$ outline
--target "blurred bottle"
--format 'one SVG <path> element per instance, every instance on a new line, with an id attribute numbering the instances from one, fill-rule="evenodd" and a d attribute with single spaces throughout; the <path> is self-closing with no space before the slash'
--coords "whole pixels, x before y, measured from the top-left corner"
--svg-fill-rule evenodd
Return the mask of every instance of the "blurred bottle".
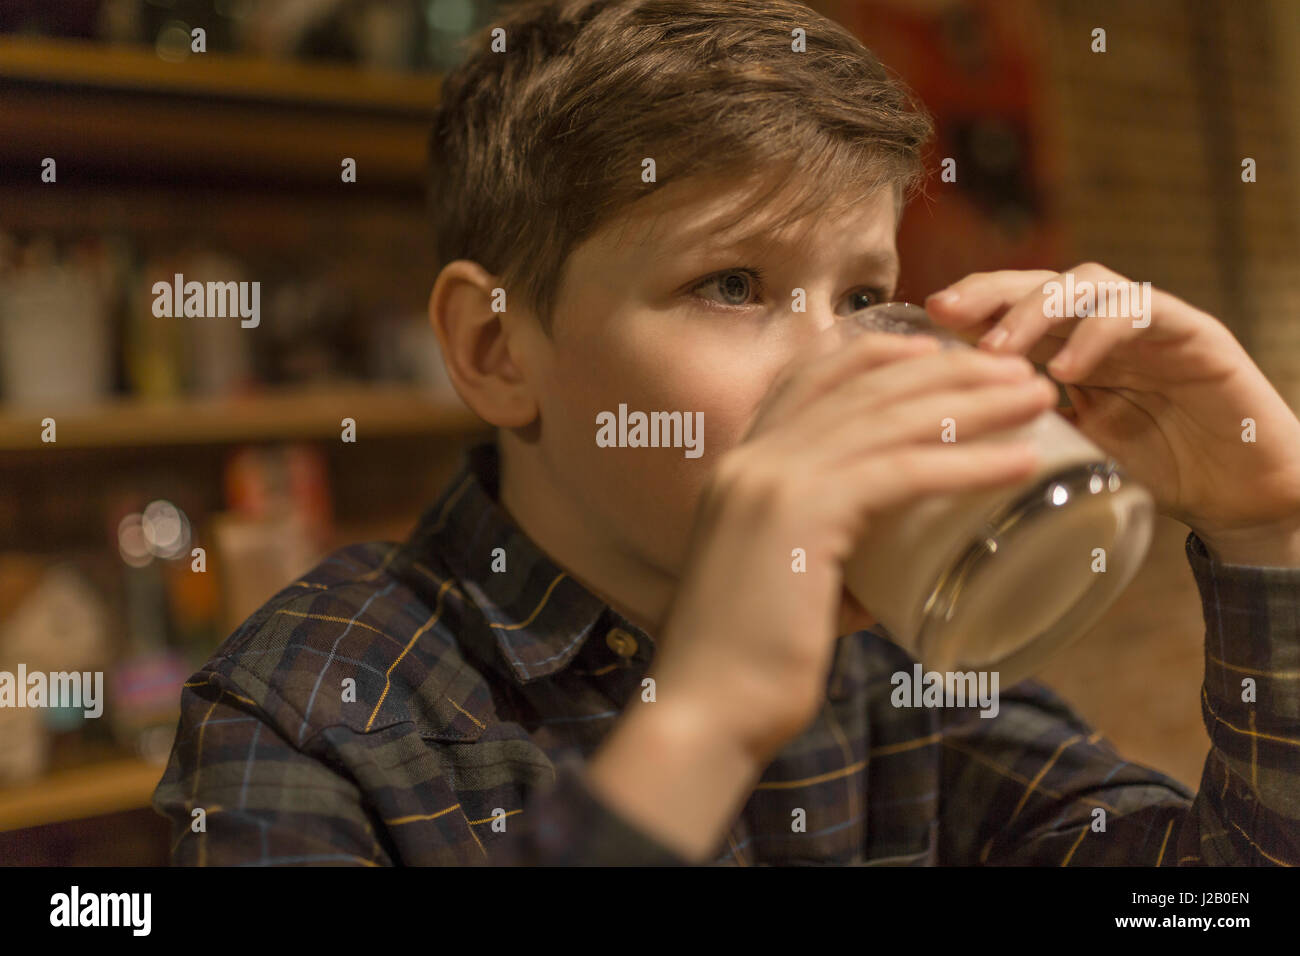
<path id="1" fill-rule="evenodd" d="M 254 382 L 252 367 L 252 341 L 261 328 L 244 328 L 238 315 L 175 319 L 181 328 L 184 383 L 186 394 L 213 397 L 231 394 L 249 388 Z M 199 248 L 177 260 L 176 271 L 184 275 L 186 282 L 248 282 L 247 269 L 231 257 L 205 248 Z"/>
<path id="2" fill-rule="evenodd" d="M 139 397 L 149 399 L 171 399 L 180 395 L 183 359 L 183 336 L 179 318 L 154 316 L 153 307 L 155 298 L 151 287 L 158 281 L 172 282 L 176 261 L 173 257 L 156 258 L 150 257 L 144 260 L 140 271 L 134 276 L 129 289 L 124 343 L 124 365 L 129 391 Z"/>
<path id="3" fill-rule="evenodd" d="M 224 610 L 223 627 L 228 634 L 269 598 L 311 569 L 324 555 L 332 534 L 332 509 L 326 462 L 320 449 L 308 445 L 242 449 L 234 453 L 226 465 L 227 512 L 213 516 L 212 536 L 218 552 Z"/>
<path id="4" fill-rule="evenodd" d="M 92 404 L 110 392 L 113 367 L 111 358 L 110 307 L 113 291 L 106 284 L 106 276 L 111 275 L 106 248 L 92 240 L 80 245 L 72 259 L 63 259 L 54 241 L 41 236 L 19 250 L 17 267 L 0 275 L 0 370 L 6 402 L 26 406 L 60 406 Z"/>

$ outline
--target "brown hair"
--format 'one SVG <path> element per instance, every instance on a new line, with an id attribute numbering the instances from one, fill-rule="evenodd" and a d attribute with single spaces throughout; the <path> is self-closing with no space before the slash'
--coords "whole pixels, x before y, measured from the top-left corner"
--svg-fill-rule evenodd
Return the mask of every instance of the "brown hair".
<path id="1" fill-rule="evenodd" d="M 477 261 L 536 313 L 544 329 L 550 330 L 565 259 L 581 241 L 636 201 L 673 182 L 702 174 L 785 172 L 795 199 L 782 223 L 893 185 L 901 202 L 922 180 L 921 149 L 934 130 L 929 115 L 851 32 L 795 0 L 523 0 L 471 39 L 469 58 L 445 77 L 430 139 L 430 195 L 439 265 L 461 258 Z M 657 182 L 642 182 L 642 158 L 655 158 Z M 492 30 L 504 27 L 506 52 L 491 52 Z M 806 53 L 791 50 L 796 27 L 806 32 Z"/>

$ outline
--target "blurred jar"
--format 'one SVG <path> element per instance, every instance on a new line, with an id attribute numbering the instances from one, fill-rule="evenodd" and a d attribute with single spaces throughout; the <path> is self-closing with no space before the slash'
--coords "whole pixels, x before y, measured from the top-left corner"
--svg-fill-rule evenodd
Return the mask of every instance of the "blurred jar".
<path id="1" fill-rule="evenodd" d="M 110 393 L 112 366 L 107 304 L 96 281 L 84 272 L 60 263 L 25 267 L 0 280 L 0 373 L 5 401 L 22 405 L 91 403 Z"/>

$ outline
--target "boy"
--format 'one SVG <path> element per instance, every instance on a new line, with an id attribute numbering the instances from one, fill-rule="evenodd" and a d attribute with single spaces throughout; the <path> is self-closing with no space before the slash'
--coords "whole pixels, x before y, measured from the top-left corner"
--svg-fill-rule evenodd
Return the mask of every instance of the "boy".
<path id="1" fill-rule="evenodd" d="M 1300 606 L 1300 423 L 1218 320 L 1158 290 L 1146 329 L 1112 318 L 1048 319 L 1043 290 L 1055 272 L 973 274 L 926 302 L 937 322 L 1005 338 L 958 356 L 907 336 L 865 335 L 840 348 L 818 334 L 852 311 L 893 296 L 899 270 L 894 235 L 931 124 L 852 35 L 792 0 L 552 0 L 517 6 L 502 19 L 504 51 L 492 52 L 491 37 L 445 83 L 431 144 L 440 261 L 429 309 L 457 392 L 499 432 L 496 444 L 479 447 L 404 544 L 362 543 L 335 553 L 256 611 L 185 686 L 179 736 L 154 805 L 175 821 L 174 861 L 193 864 L 764 863 L 1293 864 L 1300 861 L 1297 665 Z M 890 706 L 890 676 L 913 663 L 844 591 L 840 567 L 879 510 L 919 496 L 1018 481 L 1034 467 L 1027 448 L 939 442 L 937 422 L 951 415 L 966 438 L 1024 422 L 1053 405 L 1056 387 L 1030 364 L 1052 357 L 1079 426 L 1153 492 L 1163 512 L 1188 523 L 1187 555 L 1206 606 L 1207 644 L 1203 710 L 1213 743 L 1199 794 L 1123 759 L 1042 685 L 1005 687 L 993 720 Z M 683 426 L 655 447 L 608 447 L 610 415 L 631 411 Z M 1259 442 L 1240 441 L 1244 417 L 1255 420 Z M 805 549 L 806 572 L 791 571 L 792 548 Z M 1120 278 L 1089 264 L 1075 278 Z M 1255 679 L 1256 697 L 1243 702 L 1242 677 Z"/>

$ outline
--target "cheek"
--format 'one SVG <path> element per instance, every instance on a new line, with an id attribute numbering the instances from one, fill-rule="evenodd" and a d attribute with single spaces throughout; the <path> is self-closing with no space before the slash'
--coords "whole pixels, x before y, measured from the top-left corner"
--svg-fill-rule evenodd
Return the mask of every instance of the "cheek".
<path id="1" fill-rule="evenodd" d="M 721 453 L 738 443 L 751 421 L 780 364 L 768 361 L 766 356 L 738 349 L 711 355 L 707 362 L 702 362 L 684 370 L 691 378 L 693 392 L 708 424 L 715 453 Z"/>
<path id="2" fill-rule="evenodd" d="M 704 453 L 699 459 L 684 459 L 679 449 L 672 472 L 692 475 L 708 469 L 714 459 L 739 441 L 773 379 L 788 357 L 785 351 L 747 335 L 728 334 L 727 330 L 677 328 L 668 335 L 655 328 L 638 331 L 632 322 L 617 335 L 589 335 L 560 347 L 544 396 L 543 421 L 566 433 L 565 444 L 605 452 L 595 446 L 596 416 L 605 411 L 616 413 L 621 402 L 629 411 L 703 413 Z M 658 471 L 652 458 L 669 465 L 672 456 L 659 449 L 629 449 L 637 460 Z"/>
<path id="3" fill-rule="evenodd" d="M 628 535 L 639 539 L 653 552 L 666 559 L 679 550 L 689 528 L 696 501 L 719 456 L 738 442 L 781 363 L 780 357 L 758 348 L 753 336 L 726 335 L 724 330 L 699 332 L 679 325 L 670 334 L 632 320 L 617 326 L 616 333 L 576 336 L 558 347 L 542 397 L 542 433 L 554 468 L 582 487 L 581 495 Z M 682 448 L 604 448 L 596 445 L 597 415 L 603 411 L 617 415 L 620 402 L 629 411 L 703 413 L 703 455 L 689 459 Z"/>
<path id="4" fill-rule="evenodd" d="M 547 441 L 562 443 L 570 452 L 586 455 L 595 451 L 596 417 L 602 411 L 617 411 L 618 402 L 627 402 L 632 409 L 636 390 L 627 373 L 612 357 L 606 343 L 596 338 L 584 338 L 577 341 L 567 341 L 557 350 L 556 357 L 540 395 L 542 426 Z"/>
<path id="5" fill-rule="evenodd" d="M 686 463 L 691 472 L 707 471 L 716 458 L 739 440 L 764 389 L 764 374 L 742 347 L 716 347 L 705 336 L 692 341 L 683 336 L 677 343 L 642 345 L 634 370 L 622 377 L 621 388 L 634 397 L 628 398 L 629 409 L 675 412 L 701 416 L 704 436 L 703 455 Z"/>
<path id="6" fill-rule="evenodd" d="M 719 334 L 712 339 L 703 335 L 694 346 L 676 349 L 664 364 L 656 384 L 664 409 L 688 409 L 704 413 L 705 455 L 697 461 L 710 469 L 719 456 L 740 442 L 768 388 L 786 359 L 782 353 L 770 349 L 752 334 L 725 336 Z"/>

